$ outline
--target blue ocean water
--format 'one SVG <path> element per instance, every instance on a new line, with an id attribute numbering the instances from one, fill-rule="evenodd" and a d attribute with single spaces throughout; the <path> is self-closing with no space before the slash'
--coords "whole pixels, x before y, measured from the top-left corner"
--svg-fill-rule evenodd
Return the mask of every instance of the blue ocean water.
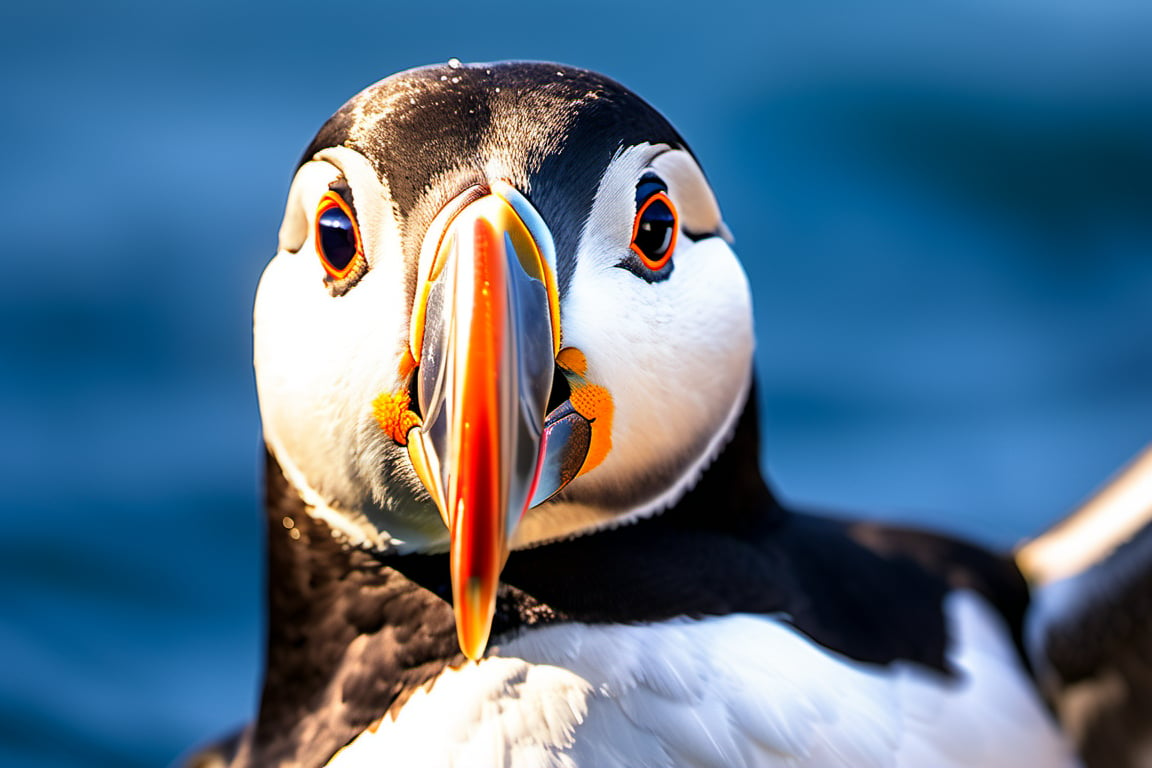
<path id="1" fill-rule="evenodd" d="M 250 303 L 261 268 L 272 253 L 283 200 L 297 156 L 325 118 L 358 89 L 395 70 L 443 59 L 549 58 L 601 70 L 625 82 L 662 109 L 688 138 L 713 181 L 755 291 L 767 466 L 780 493 L 798 503 L 945 528 L 1006 548 L 1055 521 L 1152 437 L 1152 10 L 1144 3 L 1022 0 L 788 4 L 588 3 L 497 10 L 481 4 L 341 4 L 208 1 L 176 7 L 136 2 L 7 4 L 0 8 L 1 198 L 0 471 L 3 493 L 0 569 L 0 765 L 164 766 L 182 750 L 251 716 L 257 691 L 261 633 L 260 434 L 250 364 Z"/>

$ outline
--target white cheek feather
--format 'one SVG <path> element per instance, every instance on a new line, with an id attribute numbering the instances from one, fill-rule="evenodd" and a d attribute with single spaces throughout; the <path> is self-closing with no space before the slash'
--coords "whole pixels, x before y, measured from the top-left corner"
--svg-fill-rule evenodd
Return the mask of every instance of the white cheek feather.
<path id="1" fill-rule="evenodd" d="M 681 151 L 669 151 L 656 156 L 651 163 L 653 169 L 668 185 L 670 197 L 677 202 L 682 226 L 686 231 L 698 233 L 712 232 L 724 228 L 718 203 L 699 166 L 689 153 Z"/>
<path id="2" fill-rule="evenodd" d="M 682 233 L 673 257 L 673 272 L 667 280 L 649 283 L 617 265 L 627 256 L 635 214 L 633 199 L 637 180 L 649 164 L 663 174 L 677 208 L 693 208 L 696 226 L 719 227 L 719 211 L 699 167 L 687 152 L 643 144 L 621 152 L 604 175 L 580 243 L 576 267 L 562 311 L 563 345 L 577 347 L 586 354 L 589 380 L 607 388 L 614 402 L 611 451 L 599 466 L 569 484 L 564 501 L 525 519 L 526 537 L 545 538 L 562 530 L 618 523 L 659 511 L 677 500 L 691 486 L 727 441 L 745 402 L 750 381 L 754 341 L 750 292 L 744 272 L 726 242 L 715 236 L 695 242 Z M 600 508 L 581 517 L 582 508 Z"/>
<path id="3" fill-rule="evenodd" d="M 730 429 L 750 378 L 753 343 L 750 302 L 745 276 L 725 243 L 717 237 L 679 249 L 671 279 L 649 285 L 625 270 L 610 266 L 576 276 L 587 282 L 573 290 L 566 317 L 565 340 L 587 352 L 589 380 L 606 385 L 616 403 L 612 450 L 602 465 L 582 479 L 589 488 L 627 487 L 649 474 L 674 462 L 705 455 L 711 438 Z"/>
<path id="4" fill-rule="evenodd" d="M 449 766 L 558 766 L 718 768 L 1073 768 L 1076 764 L 1021 669 L 1001 621 L 980 596 L 963 592 L 949 596 L 946 606 L 954 641 L 948 656 L 956 671 L 954 679 L 908 664 L 868 665 L 822 650 L 780 618 L 743 615 L 628 626 L 565 624 L 532 630 L 494 650 L 491 657 L 446 671 L 410 698 L 395 718 L 386 715 L 376 730 L 363 733 L 328 764 L 335 767 L 394 765 Z"/>
<path id="5" fill-rule="evenodd" d="M 386 487 L 385 464 L 401 452 L 374 423 L 371 405 L 378 394 L 400 388 L 398 369 L 409 338 L 405 269 L 387 195 L 366 160 L 353 151 L 334 147 L 303 167 L 292 187 L 281 240 L 298 248 L 297 252 L 281 250 L 265 269 L 256 295 L 254 361 L 265 440 L 287 476 L 316 517 L 321 517 L 354 543 L 369 543 L 385 548 L 444 534 L 437 515 L 400 515 L 388 506 L 397 489 Z M 323 281 L 324 272 L 314 247 L 315 203 L 339 173 L 353 186 L 361 237 L 373 265 L 357 285 L 341 297 L 331 296 Z"/>
<path id="6" fill-rule="evenodd" d="M 332 299 L 322 286 L 314 254 L 279 254 L 266 270 L 257 293 L 255 321 L 258 330 L 254 352 L 262 420 L 267 443 L 295 487 L 305 495 L 305 501 L 322 512 L 330 505 L 345 513 L 373 506 L 370 487 L 362 473 L 362 447 L 357 439 L 362 421 L 370 415 L 373 396 L 394 384 L 394 376 L 384 364 L 388 356 L 365 354 L 365 350 L 386 350 L 395 346 L 394 329 L 388 329 L 388 313 L 377 313 L 379 322 L 365 322 L 364 300 L 372 297 L 364 284 L 340 299 Z"/>

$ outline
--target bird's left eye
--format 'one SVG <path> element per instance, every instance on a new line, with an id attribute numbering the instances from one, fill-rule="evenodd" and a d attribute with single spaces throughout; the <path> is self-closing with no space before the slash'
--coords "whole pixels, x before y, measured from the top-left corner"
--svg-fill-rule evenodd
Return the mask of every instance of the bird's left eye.
<path id="1" fill-rule="evenodd" d="M 337 192 L 330 190 L 321 199 L 317 209 L 315 238 L 317 254 L 326 273 L 326 281 L 334 287 L 343 287 L 342 293 L 363 271 L 364 259 L 359 230 L 351 206 Z"/>
<path id="2" fill-rule="evenodd" d="M 646 175 L 636 187 L 636 211 L 630 248 L 637 257 L 643 268 L 653 277 L 667 269 L 675 249 L 679 227 L 677 212 L 667 193 L 667 186 L 655 175 Z"/>

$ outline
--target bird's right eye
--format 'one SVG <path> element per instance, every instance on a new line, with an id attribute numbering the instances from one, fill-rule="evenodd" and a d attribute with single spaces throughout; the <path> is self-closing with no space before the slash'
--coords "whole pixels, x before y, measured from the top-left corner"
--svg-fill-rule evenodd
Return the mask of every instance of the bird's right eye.
<path id="1" fill-rule="evenodd" d="M 330 189 L 321 199 L 317 210 L 315 240 L 317 253 L 326 272 L 328 281 L 334 284 L 343 283 L 356 276 L 364 261 L 362 244 L 358 227 L 351 206 L 338 194 Z"/>

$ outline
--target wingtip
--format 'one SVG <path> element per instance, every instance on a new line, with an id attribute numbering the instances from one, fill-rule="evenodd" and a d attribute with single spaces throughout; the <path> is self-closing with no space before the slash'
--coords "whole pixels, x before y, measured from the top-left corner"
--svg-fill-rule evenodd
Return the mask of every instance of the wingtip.
<path id="1" fill-rule="evenodd" d="M 183 755 L 174 762 L 171 768 L 227 768 L 233 763 L 247 729 L 241 728 L 218 740 L 195 748 L 191 751 Z"/>
<path id="2" fill-rule="evenodd" d="M 1148 446 L 1073 513 L 1041 535 L 1023 545 L 1016 553 L 1016 562 L 1028 581 L 1035 586 L 1042 586 L 1083 573 L 1103 561 L 1152 522 L 1152 446 Z"/>

